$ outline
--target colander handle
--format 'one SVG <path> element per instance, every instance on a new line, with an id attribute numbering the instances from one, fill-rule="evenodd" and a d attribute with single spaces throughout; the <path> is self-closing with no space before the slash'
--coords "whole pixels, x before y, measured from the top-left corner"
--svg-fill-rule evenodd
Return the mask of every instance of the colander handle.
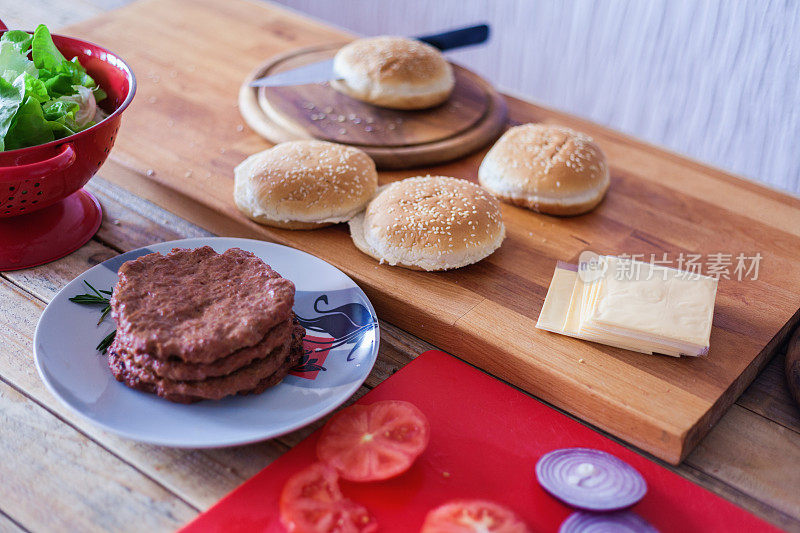
<path id="1" fill-rule="evenodd" d="M 41 178 L 51 174 L 65 170 L 75 162 L 76 158 L 76 154 L 72 143 L 65 143 L 58 154 L 48 159 L 28 164 L 11 166 L 0 167 L 0 182 L 5 181 L 17 181 L 22 177 L 25 179 L 32 179 Z"/>
<path id="2" fill-rule="evenodd" d="M 0 18 L 0 31 L 4 31 L 8 30 L 8 28 L 2 20 Z"/>

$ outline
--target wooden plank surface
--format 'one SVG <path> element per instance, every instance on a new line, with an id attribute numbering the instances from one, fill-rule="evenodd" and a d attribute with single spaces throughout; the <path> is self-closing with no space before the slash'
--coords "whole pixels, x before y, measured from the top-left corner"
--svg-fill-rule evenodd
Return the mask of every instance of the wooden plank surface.
<path id="1" fill-rule="evenodd" d="M 112 458 L 105 464 L 129 479 L 120 481 L 137 501 L 154 486 L 148 481 L 141 488 L 135 480 L 150 480 L 170 492 L 173 502 L 188 502 L 193 513 L 206 508 L 241 481 L 249 477 L 306 434 L 307 430 L 273 441 L 229 449 L 211 450 L 170 449 L 139 444 L 99 431 L 68 413 L 44 388 L 32 364 L 32 339 L 38 315 L 55 292 L 73 277 L 115 253 L 165 240 L 206 235 L 205 231 L 99 178 L 95 178 L 88 187 L 102 202 L 106 217 L 95 239 L 77 253 L 49 265 L 14 273 L 0 274 L 0 387 L 8 385 L 29 405 L 22 420 L 27 427 L 38 427 L 43 412 L 50 413 L 66 428 L 85 436 L 84 445 L 67 460 L 90 471 L 98 458 L 90 451 L 100 448 Z M 800 433 L 800 412 L 790 399 L 783 379 L 783 355 L 772 360 L 703 442 L 679 468 L 663 465 L 787 530 L 800 532 L 800 494 L 792 489 L 800 463 L 795 449 Z M 45 475 L 21 484 L 14 498 L 0 498 L 0 531 L 37 531 L 53 529 L 53 518 L 28 512 L 23 519 L 15 509 L 41 505 L 44 494 L 54 506 L 80 497 L 86 504 L 90 518 L 97 512 L 112 517 L 95 517 L 119 531 L 130 526 L 114 516 L 129 516 L 128 511 L 105 507 L 108 478 L 88 492 L 80 492 L 71 482 Z M 382 321 L 379 360 L 366 385 L 373 386 L 431 345 Z M 31 464 L 57 471 L 66 459 L 54 447 L 50 432 L 29 432 L 30 446 L 46 451 L 43 456 L 30 458 Z M 0 480 L 11 478 L 19 460 L 7 442 L 6 431 L 0 431 Z M 58 525 L 60 530 L 101 530 L 83 518 L 68 514 Z M 161 513 L 150 524 L 151 531 L 172 531 L 176 521 Z M 127 170 L 130 176 L 143 178 L 146 169 L 132 170 L 119 165 L 113 171 Z M 768 464 L 756 464 L 748 459 L 766 454 Z M 142 180 L 141 187 L 147 192 L 150 183 Z M 22 25 L 31 27 L 39 20 L 32 20 Z"/>
<path id="2" fill-rule="evenodd" d="M 128 112 L 105 176 L 218 234 L 261 237 L 304 249 L 338 266 L 360 283 L 384 318 L 561 407 L 675 464 L 682 459 L 750 382 L 785 335 L 800 304 L 800 280 L 792 274 L 800 258 L 800 201 L 686 160 L 585 121 L 509 98 L 512 121 L 560 122 L 592 134 L 608 155 L 612 172 L 612 188 L 601 207 L 587 216 L 564 219 L 537 215 L 515 207 L 503 207 L 509 236 L 500 251 L 476 265 L 448 273 L 428 274 L 379 265 L 356 250 L 343 226 L 311 232 L 290 232 L 260 227 L 241 216 L 232 203 L 232 168 L 246 156 L 268 145 L 242 126 L 235 109 L 237 82 L 264 58 L 302 46 L 341 41 L 343 34 L 291 14 L 238 0 L 222 3 L 212 0 L 146 0 L 69 29 L 70 33 L 104 43 L 129 60 L 139 77 L 139 94 Z M 669 253 L 674 262 L 680 253 L 762 254 L 758 280 L 721 280 L 710 355 L 692 360 L 650 357 L 555 336 L 533 328 L 557 260 L 574 261 L 586 248 L 603 253 Z M 475 178 L 482 152 L 451 164 L 414 171 L 382 173 L 382 182 L 421 172 Z M 210 34 L 202 30 L 221 21 L 229 31 Z M 142 38 L 157 45 L 141 48 Z M 492 323 L 502 316 L 500 328 Z"/>
<path id="3" fill-rule="evenodd" d="M 32 339 L 36 322 L 44 306 L 61 287 L 81 272 L 116 253 L 164 240 L 208 234 L 99 178 L 95 178 L 88 186 L 103 203 L 105 218 L 97 237 L 76 253 L 49 265 L 21 271 L 4 273 L 0 282 L 0 376 L 3 382 L 24 394 L 27 402 L 54 414 L 64 425 L 74 429 L 146 478 L 170 491 L 175 499 L 189 504 L 195 513 L 206 508 L 308 434 L 317 424 L 276 440 L 241 447 L 211 450 L 185 450 L 139 444 L 104 432 L 74 416 L 47 392 L 36 374 L 32 361 Z M 727 414 L 706 440 L 713 439 L 713 445 L 702 444 L 680 467 L 665 466 L 788 530 L 800 532 L 800 497 L 790 490 L 800 459 L 795 447 L 782 444 L 800 438 L 800 417 L 790 411 L 792 405 L 785 390 L 774 382 L 781 362 L 777 357 L 742 397 L 734 415 Z M 380 350 L 378 362 L 366 385 L 356 396 L 377 384 L 431 345 L 382 321 Z M 73 492 L 71 486 L 43 477 L 36 485 L 28 484 L 19 497 L 34 501 L 48 491 L 55 500 L 69 500 Z M 781 450 L 768 454 L 774 466 L 770 468 L 745 463 L 733 452 L 757 457 L 764 450 Z M 5 469 L 14 469 L 16 459 L 4 444 L 0 446 L 0 478 L 4 478 Z M 762 404 L 778 405 L 784 414 L 775 421 L 749 407 Z M 43 529 L 50 523 L 40 516 L 32 515 L 19 522 L 21 526 L 32 530 Z M 115 515 L 102 507 L 93 492 L 81 495 L 96 504 L 96 511 Z M 175 524 L 166 516 L 153 531 L 170 531 Z M 0 499 L 0 511 L 15 519 L 13 506 Z M 90 454 L 78 454 L 69 459 L 79 464 L 94 460 Z M 29 438 L 49 443 L 47 434 L 34 434 Z"/>
<path id="4" fill-rule="evenodd" d="M 25 396 L 5 383 L 0 383 L 0 422 L 4 428 L 3 451 L 14 463 L 14 468 L 4 468 L 0 496 L 15 520 L 21 523 L 37 523 L 44 529 L 55 531 L 100 529 L 111 531 L 138 531 L 155 527 L 178 527 L 197 512 L 164 488 L 80 433 L 40 406 L 29 402 Z M 67 494 L 60 487 L 67 485 L 72 489 Z M 96 493 L 91 500 L 85 499 L 84 494 Z M 36 491 L 36 497 L 31 497 L 31 490 Z"/>

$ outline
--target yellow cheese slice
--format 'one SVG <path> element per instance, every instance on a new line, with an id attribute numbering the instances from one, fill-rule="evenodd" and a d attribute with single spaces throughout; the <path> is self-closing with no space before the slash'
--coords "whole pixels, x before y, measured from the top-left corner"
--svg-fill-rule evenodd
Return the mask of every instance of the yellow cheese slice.
<path id="1" fill-rule="evenodd" d="M 538 328 L 561 334 L 647 354 L 682 355 L 698 355 L 707 352 L 716 293 L 716 279 L 704 276 L 690 276 L 678 270 L 610 256 L 598 258 L 606 265 L 605 274 L 598 279 L 584 280 L 572 266 L 557 265 L 537 324 Z"/>
<path id="2" fill-rule="evenodd" d="M 633 342 L 621 336 L 604 334 L 598 335 L 582 334 L 579 330 L 580 303 L 583 285 L 576 271 L 558 266 L 555 271 L 548 290 L 536 327 L 540 329 L 633 351 L 652 354 L 653 350 L 644 343 Z"/>
<path id="3" fill-rule="evenodd" d="M 563 268 L 557 266 L 552 279 L 542 309 L 538 318 L 536 327 L 542 329 L 558 333 L 563 333 L 564 322 L 570 302 L 570 294 L 575 284 L 577 277 L 577 272 Z"/>
<path id="4" fill-rule="evenodd" d="M 685 345 L 703 348 L 709 345 L 717 285 L 717 280 L 708 276 L 689 275 L 676 269 L 613 257 L 607 257 L 609 267 L 586 322 L 601 327 L 605 330 L 675 345 Z M 629 277 L 619 273 L 629 271 L 632 267 L 635 274 Z"/>

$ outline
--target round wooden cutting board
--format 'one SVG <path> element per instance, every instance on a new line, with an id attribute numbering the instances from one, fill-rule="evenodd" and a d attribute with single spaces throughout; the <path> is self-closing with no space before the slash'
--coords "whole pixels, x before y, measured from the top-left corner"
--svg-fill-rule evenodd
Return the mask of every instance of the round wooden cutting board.
<path id="1" fill-rule="evenodd" d="M 367 152 L 380 168 L 390 169 L 407 168 L 440 163 L 464 156 L 488 144 L 500 134 L 505 126 L 507 111 L 504 99 L 489 83 L 465 68 L 453 64 L 456 83 L 451 97 L 442 105 L 426 110 L 406 111 L 381 108 L 358 101 L 336 91 L 327 82 L 300 86 L 257 88 L 248 86 L 252 80 L 332 57 L 344 43 L 299 50 L 270 59 L 252 72 L 245 80 L 239 92 L 239 109 L 247 124 L 266 139 L 274 143 L 302 139 L 318 139 L 355 146 Z"/>

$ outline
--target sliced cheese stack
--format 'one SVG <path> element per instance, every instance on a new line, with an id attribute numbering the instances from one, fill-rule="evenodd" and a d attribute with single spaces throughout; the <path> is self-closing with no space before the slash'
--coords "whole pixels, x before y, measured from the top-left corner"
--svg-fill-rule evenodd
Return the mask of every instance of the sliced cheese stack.
<path id="1" fill-rule="evenodd" d="M 699 356 L 708 352 L 717 285 L 717 279 L 662 266 L 611 256 L 595 256 L 594 268 L 586 269 L 563 263 L 558 263 L 536 326 L 541 329 L 621 348 L 650 354 L 683 355 Z"/>

